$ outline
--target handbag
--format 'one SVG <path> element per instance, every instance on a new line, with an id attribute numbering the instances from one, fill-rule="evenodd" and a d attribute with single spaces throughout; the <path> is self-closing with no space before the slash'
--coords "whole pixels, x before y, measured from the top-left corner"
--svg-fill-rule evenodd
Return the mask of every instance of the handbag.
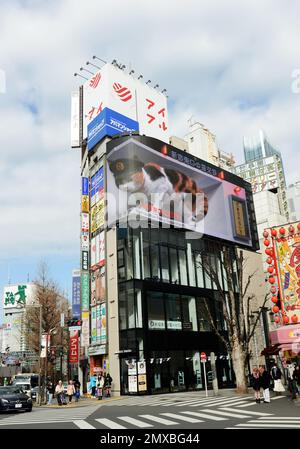
<path id="1" fill-rule="evenodd" d="M 278 380 L 274 380 L 274 391 L 277 392 L 284 392 L 285 390 L 285 389 L 280 379 L 276 379 Z"/>

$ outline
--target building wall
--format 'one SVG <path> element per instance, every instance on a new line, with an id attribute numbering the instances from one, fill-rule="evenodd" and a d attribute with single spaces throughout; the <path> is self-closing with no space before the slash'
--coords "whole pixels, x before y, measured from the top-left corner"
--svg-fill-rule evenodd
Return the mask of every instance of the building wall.
<path id="1" fill-rule="evenodd" d="M 199 158 L 214 164 L 218 166 L 219 154 L 215 135 L 209 131 L 206 127 L 198 122 L 195 122 L 190 126 L 189 131 L 185 136 L 185 140 L 187 141 L 188 145 L 188 152 L 193 155 Z"/>
<path id="2" fill-rule="evenodd" d="M 289 186 L 287 190 L 287 196 L 290 214 L 290 221 L 292 222 L 296 221 L 300 221 L 300 181 L 297 182 Z"/>
<path id="3" fill-rule="evenodd" d="M 106 372 L 109 372 L 113 380 L 112 391 L 114 395 L 120 395 L 120 372 L 118 352 L 119 352 L 119 329 L 118 296 L 118 283 L 117 260 L 117 247 L 116 228 L 107 231 L 106 237 L 107 251 L 107 307 L 108 329 L 109 342 L 108 347 L 108 366 Z"/>

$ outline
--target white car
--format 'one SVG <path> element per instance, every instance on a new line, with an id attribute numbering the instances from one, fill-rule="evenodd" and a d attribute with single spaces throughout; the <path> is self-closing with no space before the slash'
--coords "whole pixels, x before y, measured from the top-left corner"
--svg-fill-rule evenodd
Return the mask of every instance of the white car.
<path id="1" fill-rule="evenodd" d="M 18 386 L 24 393 L 30 397 L 31 397 L 31 388 L 32 390 L 30 383 L 26 383 L 22 382 L 23 383 L 16 382 L 18 383 L 14 383 L 14 386 Z"/>

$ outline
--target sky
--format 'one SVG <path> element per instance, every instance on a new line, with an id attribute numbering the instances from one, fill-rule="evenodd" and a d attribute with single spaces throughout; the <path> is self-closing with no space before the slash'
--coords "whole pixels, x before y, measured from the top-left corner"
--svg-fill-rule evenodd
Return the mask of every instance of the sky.
<path id="1" fill-rule="evenodd" d="M 299 44 L 300 30 L 299 26 L 300 4 L 295 0 L 283 1 L 187 0 L 183 2 L 126 0 L 110 2 L 95 0 L 0 0 L 0 206 L 0 292 L 7 282 L 18 283 L 34 280 L 40 260 L 47 263 L 51 277 L 58 282 L 62 290 L 71 298 L 71 271 L 79 266 L 80 162 L 79 150 L 70 148 L 70 93 L 80 85 L 80 78 L 72 75 L 94 55 L 109 62 L 115 59 L 130 68 L 168 91 L 170 135 L 184 136 L 188 129 L 188 119 L 192 117 L 204 124 L 216 135 L 220 149 L 235 154 L 238 164 L 243 162 L 242 140 L 244 135 L 251 136 L 261 128 L 266 132 L 272 144 L 282 152 L 288 184 L 300 180 L 300 125 L 300 89 L 292 89 L 293 76 L 300 67 Z"/>

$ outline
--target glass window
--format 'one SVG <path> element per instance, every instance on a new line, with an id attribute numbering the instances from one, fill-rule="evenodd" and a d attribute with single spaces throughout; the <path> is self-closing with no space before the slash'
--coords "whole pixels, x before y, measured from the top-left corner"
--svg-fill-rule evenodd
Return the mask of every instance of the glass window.
<path id="1" fill-rule="evenodd" d="M 197 286 L 200 288 L 204 288 L 204 276 L 203 271 L 201 254 L 200 253 L 196 253 L 195 256 L 196 269 L 197 277 Z"/>
<path id="2" fill-rule="evenodd" d="M 145 280 L 146 279 L 151 277 L 150 270 L 150 265 L 149 261 L 150 261 L 149 249 L 149 245 L 148 236 L 147 234 L 143 232 L 141 236 L 142 240 L 142 252 L 143 250 L 142 259 L 142 276 Z"/>
<path id="3" fill-rule="evenodd" d="M 180 250 L 182 249 L 178 250 L 179 259 L 180 275 L 180 284 L 183 285 L 188 285 L 187 265 L 186 253 L 185 250 Z"/>
<path id="4" fill-rule="evenodd" d="M 198 298 L 197 301 L 197 314 L 199 331 L 202 332 L 209 332 L 211 331 L 211 327 L 209 318 L 205 304 L 205 299 L 203 298 Z"/>
<path id="5" fill-rule="evenodd" d="M 149 329 L 154 330 L 165 330 L 165 320 L 164 301 L 163 294 L 159 292 L 149 292 L 147 300 L 148 304 L 148 325 Z"/>
<path id="6" fill-rule="evenodd" d="M 189 281 L 189 285 L 192 286 L 196 286 L 195 273 L 195 268 L 193 254 L 191 248 L 191 243 L 188 243 L 187 246 L 187 255 L 188 267 Z"/>
<path id="7" fill-rule="evenodd" d="M 121 291 L 119 294 L 119 318 L 120 330 L 128 329 L 127 328 L 127 313 L 126 306 L 127 302 L 126 299 L 126 295 L 125 291 Z"/>
<path id="8" fill-rule="evenodd" d="M 196 302 L 194 297 L 186 296 L 182 296 L 182 301 L 183 323 L 183 330 L 190 331 L 197 331 L 198 329 L 197 323 Z"/>
<path id="9" fill-rule="evenodd" d="M 150 247 L 151 267 L 152 276 L 150 276 L 154 279 L 160 279 L 160 275 L 159 258 L 159 249 L 158 245 L 151 245 Z"/>
<path id="10" fill-rule="evenodd" d="M 118 267 L 123 267 L 125 265 L 124 250 L 123 248 L 118 251 Z"/>
<path id="11" fill-rule="evenodd" d="M 136 279 L 140 279 L 141 275 L 140 258 L 140 234 L 138 233 L 137 235 L 133 235 L 133 243 L 134 261 L 135 277 Z"/>
<path id="12" fill-rule="evenodd" d="M 179 277 L 178 262 L 178 258 L 177 251 L 175 248 L 171 248 L 169 249 L 170 253 L 170 259 L 171 277 L 171 282 L 174 283 L 179 284 Z"/>
<path id="13" fill-rule="evenodd" d="M 160 246 L 160 251 L 161 259 L 160 257 L 161 262 L 162 280 L 164 282 L 169 282 L 169 264 L 168 251 L 168 247 L 164 246 Z"/>
<path id="14" fill-rule="evenodd" d="M 182 328 L 181 311 L 180 300 L 180 296 L 178 295 L 167 294 L 165 298 L 166 305 L 166 309 L 167 327 L 170 330 L 181 330 Z"/>
<path id="15" fill-rule="evenodd" d="M 128 329 L 135 328 L 135 312 L 134 295 L 134 291 L 133 289 L 129 289 L 127 293 L 127 302 L 128 320 Z"/>
<path id="16" fill-rule="evenodd" d="M 142 312 L 142 294 L 141 290 L 137 290 L 136 293 L 136 326 L 137 328 L 141 328 L 143 327 Z"/>
<path id="17" fill-rule="evenodd" d="M 124 250 L 125 256 L 125 260 L 127 271 L 127 279 L 133 279 L 134 275 L 133 274 L 133 265 L 132 267 L 133 262 L 132 253 L 132 242 L 130 238 L 126 241 L 125 252 Z"/>

